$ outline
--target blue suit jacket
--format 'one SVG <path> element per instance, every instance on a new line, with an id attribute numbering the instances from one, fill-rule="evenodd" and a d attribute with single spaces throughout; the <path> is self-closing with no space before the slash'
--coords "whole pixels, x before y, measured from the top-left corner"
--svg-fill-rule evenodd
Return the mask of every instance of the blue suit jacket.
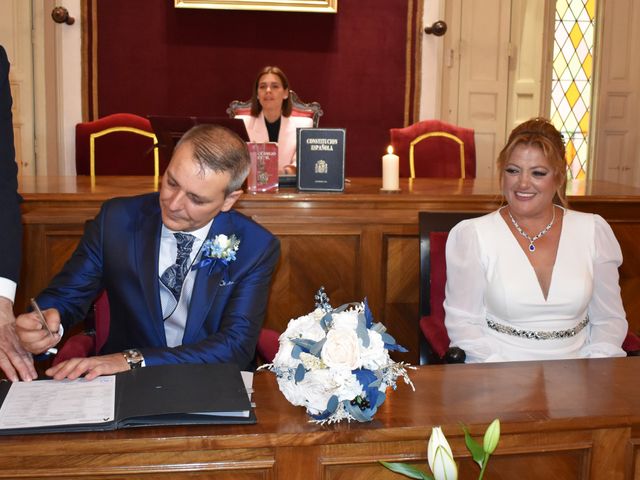
<path id="1" fill-rule="evenodd" d="M 266 309 L 271 276 L 279 256 L 279 240 L 268 231 L 238 212 L 220 212 L 215 218 L 208 236 L 212 238 L 219 234 L 236 235 L 240 240 L 236 261 L 229 263 L 227 284 L 223 285 L 224 269 L 216 267 L 210 276 L 207 268 L 197 270 L 182 346 L 171 348 L 166 343 L 159 291 L 158 255 L 162 225 L 158 193 L 134 197 L 113 199 L 105 202 L 96 218 L 87 223 L 83 237 L 75 252 L 46 290 L 37 298 L 41 307 L 59 309 L 65 329 L 82 320 L 99 291 L 106 288 L 110 306 L 110 334 L 101 353 L 118 352 L 128 348 L 139 348 L 143 354 L 146 364 L 234 362 L 243 368 L 251 363 Z"/>

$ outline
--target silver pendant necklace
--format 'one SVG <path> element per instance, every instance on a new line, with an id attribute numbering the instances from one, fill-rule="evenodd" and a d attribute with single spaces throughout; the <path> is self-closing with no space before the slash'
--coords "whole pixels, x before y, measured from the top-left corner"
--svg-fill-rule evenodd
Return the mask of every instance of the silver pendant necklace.
<path id="1" fill-rule="evenodd" d="M 535 252 L 536 248 L 534 242 L 536 241 L 546 234 L 552 227 L 554 223 L 555 219 L 555 207 L 554 205 L 552 218 L 550 222 L 546 227 L 533 237 L 530 237 L 519 225 L 512 215 L 509 208 L 508 210 L 508 214 L 512 223 L 517 231 L 525 238 L 529 241 L 528 249 L 531 253 Z"/>

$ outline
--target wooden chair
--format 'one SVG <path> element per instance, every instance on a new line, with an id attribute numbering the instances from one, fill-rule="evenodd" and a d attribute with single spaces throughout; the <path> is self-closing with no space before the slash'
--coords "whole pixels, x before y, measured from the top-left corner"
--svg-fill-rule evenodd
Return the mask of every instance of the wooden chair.
<path id="1" fill-rule="evenodd" d="M 319 103 L 317 102 L 306 103 L 300 100 L 296 93 L 289 89 L 289 97 L 292 103 L 292 116 L 307 117 L 313 119 L 313 127 L 317 128 L 319 124 L 319 118 L 323 115 L 323 111 Z M 251 100 L 244 101 L 234 100 L 229 105 L 226 111 L 230 118 L 249 116 L 251 115 Z"/>
<path id="2" fill-rule="evenodd" d="M 130 113 L 119 113 L 106 116 L 94 121 L 76 124 L 76 170 L 78 175 L 148 175 L 160 176 L 159 152 L 155 147 L 157 140 L 148 119 Z"/>
<path id="3" fill-rule="evenodd" d="M 450 341 L 444 322 L 445 315 L 443 303 L 445 298 L 446 272 L 446 253 L 445 249 L 449 231 L 458 223 L 463 220 L 485 215 L 481 212 L 419 212 L 420 240 L 420 293 L 419 297 L 420 309 L 420 364 L 445 363 L 463 363 L 465 354 L 463 350 L 457 347 L 450 348 Z M 629 330 L 622 346 L 628 356 L 640 356 L 640 337 Z"/>
<path id="4" fill-rule="evenodd" d="M 400 160 L 400 176 L 412 178 L 421 177 L 446 178 L 475 178 L 476 172 L 474 130 L 453 125 L 437 120 L 424 120 L 404 128 L 390 128 L 390 140 L 393 147 Z"/>
<path id="5" fill-rule="evenodd" d="M 85 322 L 86 327 L 84 332 L 74 335 L 67 339 L 52 362 L 52 366 L 71 358 L 99 355 L 102 348 L 106 342 L 109 334 L 110 314 L 108 297 L 104 290 L 94 302 L 92 309 Z M 260 333 L 256 351 L 259 363 L 271 363 L 279 347 L 279 333 L 269 329 L 263 328 Z"/>

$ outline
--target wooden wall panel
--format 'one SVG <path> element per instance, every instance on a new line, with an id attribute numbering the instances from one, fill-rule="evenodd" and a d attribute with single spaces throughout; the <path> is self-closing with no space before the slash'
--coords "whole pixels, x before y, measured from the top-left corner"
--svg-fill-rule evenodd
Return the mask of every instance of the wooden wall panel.
<path id="1" fill-rule="evenodd" d="M 623 254 L 623 263 L 619 271 L 620 275 L 620 282 L 624 307 L 632 330 L 640 333 L 640 256 L 635 253 L 640 237 L 640 223 L 620 222 L 616 222 L 611 225 L 615 235 L 621 247 Z"/>
<path id="2" fill-rule="evenodd" d="M 73 229 L 64 229 L 60 230 L 55 228 L 47 228 L 45 235 L 45 263 L 47 266 L 46 274 L 47 278 L 51 278 L 60 271 L 64 264 L 70 257 L 74 251 L 82 235 L 82 230 L 77 228 Z"/>
<path id="3" fill-rule="evenodd" d="M 284 331 L 289 320 L 310 312 L 314 307 L 314 295 L 320 287 L 324 286 L 334 307 L 360 299 L 359 235 L 340 235 L 324 234 L 308 235 L 303 232 L 297 235 L 293 234 L 279 235 L 281 243 L 281 257 L 272 283 L 266 325 L 279 331 Z"/>
<path id="4" fill-rule="evenodd" d="M 632 438 L 627 447 L 627 452 L 628 458 L 626 464 L 627 469 L 626 474 L 626 479 L 631 479 L 640 480 L 640 438 Z"/>
<path id="5" fill-rule="evenodd" d="M 275 478 L 275 458 L 272 450 L 268 449 L 182 449 L 166 451 L 133 452 L 95 455 L 62 449 L 56 453 L 57 459 L 57 466 L 51 469 L 50 456 L 33 453 L 13 459 L 4 458 L 0 470 L 0 479 L 29 478 L 33 479 L 50 478 L 79 479 L 85 480 L 90 479 L 100 480 L 111 479 L 125 480 L 134 478 L 148 480 L 167 480 L 178 477 L 190 480 L 271 480 Z"/>
<path id="6" fill-rule="evenodd" d="M 415 362 L 414 352 L 419 351 L 418 323 L 419 297 L 418 287 L 419 281 L 419 240 L 417 236 L 405 236 L 385 235 L 385 254 L 384 277 L 385 284 L 384 309 L 384 322 L 389 332 L 396 340 L 400 344 L 409 350 L 408 354 L 392 353 L 393 358 L 398 361 Z"/>

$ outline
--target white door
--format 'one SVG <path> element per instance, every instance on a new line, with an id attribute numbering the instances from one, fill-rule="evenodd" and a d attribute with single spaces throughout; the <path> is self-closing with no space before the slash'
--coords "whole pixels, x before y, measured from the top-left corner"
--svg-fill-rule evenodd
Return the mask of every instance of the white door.
<path id="1" fill-rule="evenodd" d="M 451 123 L 474 129 L 476 145 L 476 176 L 480 178 L 493 177 L 496 157 L 505 140 L 508 82 L 508 66 L 511 0 L 455 0 L 446 4 L 448 10 L 446 16 L 451 27 L 451 34 L 445 35 L 444 53 L 445 59 L 445 68 L 443 72 L 443 102 L 442 119 Z"/>
<path id="2" fill-rule="evenodd" d="M 35 175 L 34 148 L 34 118 L 33 95 L 33 67 L 32 44 L 31 3 L 23 0 L 1 0 L 0 5 L 2 12 L 0 16 L 0 43 L 4 46 L 11 64 L 10 73 L 10 83 L 13 101 L 13 118 L 15 151 L 20 175 Z"/>
<path id="3" fill-rule="evenodd" d="M 597 26 L 600 43 L 596 51 L 599 67 L 595 76 L 596 83 L 597 101 L 595 128 L 595 155 L 592 155 L 592 178 L 626 184 L 640 185 L 640 161 L 638 125 L 640 124 L 640 57 L 638 53 L 640 42 L 640 2 L 636 0 L 610 0 L 602 2 L 598 20 L 603 19 Z"/>
<path id="4" fill-rule="evenodd" d="M 548 1 L 536 0 L 453 0 L 446 3 L 446 18 L 451 30 L 445 36 L 441 118 L 448 122 L 475 129 L 477 178 L 491 178 L 496 175 L 495 168 L 496 159 L 512 128 L 522 121 L 548 112 L 545 96 L 540 93 L 544 91 L 544 78 L 550 71 L 545 59 L 550 56 L 548 42 L 543 41 L 547 31 Z"/>

